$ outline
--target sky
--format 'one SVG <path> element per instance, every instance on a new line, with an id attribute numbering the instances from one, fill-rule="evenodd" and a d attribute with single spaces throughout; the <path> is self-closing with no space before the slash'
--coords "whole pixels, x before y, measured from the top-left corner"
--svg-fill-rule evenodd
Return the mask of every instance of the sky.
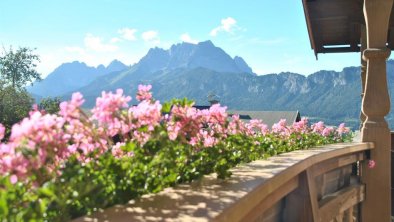
<path id="1" fill-rule="evenodd" d="M 61 64 L 78 60 L 92 66 L 101 64 L 108 65 L 112 60 L 117 59 L 128 65 L 134 64 L 148 52 L 149 48 L 156 47 L 167 49 L 173 44 L 184 42 L 194 43 L 209 40 L 232 56 L 242 56 L 256 74 L 269 74 L 289 71 L 307 75 L 322 69 L 339 71 L 348 66 L 360 66 L 360 53 L 320 54 L 317 61 L 311 48 L 301 0 L 249 0 L 239 1 L 217 0 L 197 0 L 193 1 L 169 0 L 36 0 L 0 0 L 0 45 L 7 49 L 11 46 L 14 48 L 23 47 L 35 48 L 41 60 L 37 68 L 44 78 Z"/>

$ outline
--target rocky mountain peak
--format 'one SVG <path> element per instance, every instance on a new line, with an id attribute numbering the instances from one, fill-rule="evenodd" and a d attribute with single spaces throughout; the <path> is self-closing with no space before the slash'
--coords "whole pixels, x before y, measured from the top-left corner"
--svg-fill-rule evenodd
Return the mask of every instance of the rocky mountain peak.
<path id="1" fill-rule="evenodd" d="M 138 64 L 142 69 L 149 72 L 153 72 L 161 70 L 172 70 L 180 68 L 192 69 L 200 67 L 210 69 L 217 72 L 244 73 L 248 73 L 253 74 L 252 70 L 241 57 L 237 56 L 233 59 L 223 50 L 212 43 L 213 42 L 209 40 L 194 44 L 185 42 L 172 45 L 168 50 L 161 49 L 156 47 L 149 50 L 146 56 L 143 57 Z"/>
<path id="2" fill-rule="evenodd" d="M 116 60 L 116 59 L 112 61 L 106 68 L 106 69 L 108 73 L 113 72 L 120 71 L 128 68 L 128 66 L 127 66 L 123 63 L 118 60 Z"/>

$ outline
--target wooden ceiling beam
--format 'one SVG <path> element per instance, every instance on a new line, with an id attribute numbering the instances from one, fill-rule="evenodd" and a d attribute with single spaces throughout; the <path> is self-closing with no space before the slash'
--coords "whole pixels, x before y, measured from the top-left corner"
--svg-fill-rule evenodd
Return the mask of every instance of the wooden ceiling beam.
<path id="1" fill-rule="evenodd" d="M 308 5 L 308 1 L 306 0 L 302 0 L 303 4 L 304 12 L 306 20 L 308 32 L 311 44 L 311 47 L 314 51 L 314 53 L 317 60 L 317 52 L 316 48 L 315 41 L 312 29 L 312 25 L 311 24 L 309 10 Z"/>
<path id="2" fill-rule="evenodd" d="M 319 50 L 318 53 L 342 53 L 351 52 L 360 51 L 360 47 L 358 45 L 354 48 L 350 46 L 351 47 L 330 47 L 328 48 L 324 47 Z"/>
<path id="3" fill-rule="evenodd" d="M 360 43 L 361 31 L 361 24 L 353 22 L 349 24 L 349 37 L 351 48 L 355 51 L 360 51 L 356 49 L 359 49 L 358 44 Z"/>
<path id="4" fill-rule="evenodd" d="M 332 16 L 334 17 L 328 16 L 330 17 L 326 17 L 312 18 L 311 21 L 314 22 L 329 21 L 345 20 L 348 20 L 348 16 Z"/>
<path id="5" fill-rule="evenodd" d="M 393 49 L 394 49 L 394 27 L 389 27 L 388 36 L 388 41 L 387 39 L 388 44 L 388 48 Z"/>

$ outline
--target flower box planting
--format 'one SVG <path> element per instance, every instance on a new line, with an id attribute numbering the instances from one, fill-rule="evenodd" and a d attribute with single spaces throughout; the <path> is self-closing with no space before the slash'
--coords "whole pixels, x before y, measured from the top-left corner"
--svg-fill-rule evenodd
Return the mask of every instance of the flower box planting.
<path id="1" fill-rule="evenodd" d="M 84 215 L 118 204 L 123 204 L 146 193 L 156 193 L 167 187 L 181 183 L 196 180 L 207 174 L 216 173 L 219 178 L 231 177 L 230 169 L 239 164 L 265 158 L 282 153 L 327 144 L 350 141 L 352 136 L 348 129 L 342 123 L 338 128 L 326 127 L 321 121 L 310 126 L 306 118 L 289 126 L 283 119 L 270 129 L 260 120 L 252 120 L 247 123 L 241 121 L 237 115 L 228 116 L 226 108 L 216 104 L 205 110 L 199 110 L 193 107 L 193 102 L 186 99 L 181 100 L 177 99 L 162 104 L 152 98 L 151 86 L 140 85 L 136 98 L 140 102 L 134 106 L 130 106 L 131 97 L 123 95 L 121 88 L 116 93 L 104 92 L 96 101 L 96 105 L 89 116 L 81 110 L 84 100 L 80 93 L 74 93 L 71 100 L 60 104 L 60 111 L 57 115 L 45 114 L 39 110 L 31 111 L 30 116 L 13 126 L 10 137 L 5 142 L 4 135 L 4 127 L 0 126 L 0 138 L 4 141 L 0 145 L 0 221 L 25 221 L 33 219 L 41 221 L 64 221 Z"/>

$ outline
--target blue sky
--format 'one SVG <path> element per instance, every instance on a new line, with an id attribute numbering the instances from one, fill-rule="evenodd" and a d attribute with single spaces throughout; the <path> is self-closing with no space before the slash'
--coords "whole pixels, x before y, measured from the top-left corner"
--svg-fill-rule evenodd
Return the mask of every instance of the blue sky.
<path id="1" fill-rule="evenodd" d="M 233 57 L 237 55 L 243 57 L 256 74 L 264 74 L 291 71 L 306 75 L 322 69 L 339 70 L 346 66 L 359 66 L 360 53 L 321 54 L 317 62 L 310 46 L 301 0 L 283 0 L 279 1 L 265 0 L 226 1 L 222 0 L 205 0 L 191 1 L 169 0 L 41 0 L 27 1 L 13 0 L 0 0 L 0 44 L 7 48 L 11 45 L 15 47 L 24 46 L 35 48 L 41 59 L 38 69 L 44 76 L 62 63 L 78 60 L 93 66 L 100 64 L 106 65 L 115 58 L 127 64 L 133 64 L 146 54 L 149 48 L 154 47 L 168 48 L 173 44 L 183 42 L 194 42 L 210 40 L 217 46 L 222 48 Z"/>

